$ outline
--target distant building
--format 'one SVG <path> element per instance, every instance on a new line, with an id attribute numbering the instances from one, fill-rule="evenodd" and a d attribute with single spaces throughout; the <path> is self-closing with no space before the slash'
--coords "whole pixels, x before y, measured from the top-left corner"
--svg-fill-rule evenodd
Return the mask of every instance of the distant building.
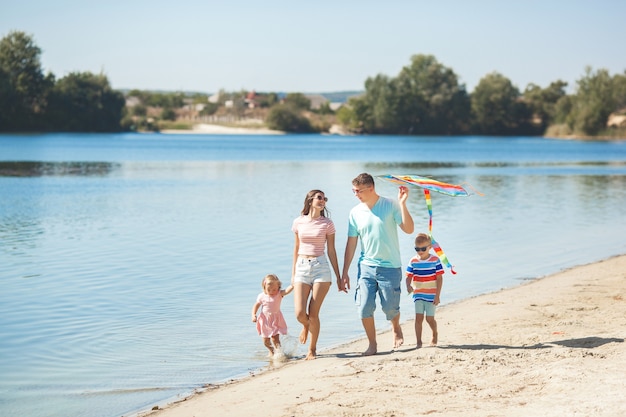
<path id="1" fill-rule="evenodd" d="M 141 104 L 141 100 L 137 97 L 133 96 L 130 96 L 126 98 L 126 107 L 134 107 Z"/>
<path id="2" fill-rule="evenodd" d="M 257 100 L 258 96 L 254 90 L 253 90 L 249 92 L 248 92 L 244 101 L 246 104 L 248 108 L 253 109 L 260 106 Z"/>
<path id="3" fill-rule="evenodd" d="M 607 127 L 612 127 L 617 128 L 626 127 L 626 115 L 611 114 L 608 119 L 607 123 Z"/>

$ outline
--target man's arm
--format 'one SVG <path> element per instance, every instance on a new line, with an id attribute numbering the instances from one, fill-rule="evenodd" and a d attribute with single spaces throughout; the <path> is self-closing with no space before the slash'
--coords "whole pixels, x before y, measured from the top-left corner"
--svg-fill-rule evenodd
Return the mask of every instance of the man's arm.
<path id="1" fill-rule="evenodd" d="M 414 222 L 411 215 L 408 210 L 406 203 L 409 193 L 409 189 L 404 186 L 399 186 L 398 200 L 400 204 L 402 222 L 399 226 L 402 231 L 408 234 L 412 234 L 414 231 Z"/>
<path id="2" fill-rule="evenodd" d="M 350 287 L 350 280 L 348 272 L 356 250 L 358 239 L 357 235 L 353 237 L 348 237 L 344 254 L 344 260 L 342 276 L 342 286 L 339 290 L 346 292 Z"/>

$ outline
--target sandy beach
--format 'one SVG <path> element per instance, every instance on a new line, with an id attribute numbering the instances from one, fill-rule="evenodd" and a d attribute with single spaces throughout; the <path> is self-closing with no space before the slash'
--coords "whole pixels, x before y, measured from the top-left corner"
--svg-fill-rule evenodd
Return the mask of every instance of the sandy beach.
<path id="1" fill-rule="evenodd" d="M 359 355 L 366 347 L 366 340 L 358 340 L 321 353 L 315 361 L 305 361 L 299 358 L 239 380 L 209 387 L 204 391 L 155 411 L 143 413 L 152 417 L 253 416 L 414 416 L 431 415 L 454 416 L 626 416 L 626 343 L 626 254 L 524 283 L 517 287 L 443 306 L 438 309 L 439 345 L 416 349 L 413 320 L 403 323 L 405 343 L 399 350 L 391 351 L 391 333 L 386 331 L 378 335 L 379 354 L 367 357 Z M 430 329 L 424 324 L 424 341 L 430 341 Z M 442 299 L 445 304 L 445 286 L 454 284 L 444 282 Z M 361 326 L 355 314 L 354 326 Z M 405 311 L 403 319 L 413 316 Z"/>
<path id="2" fill-rule="evenodd" d="M 164 129 L 159 133 L 168 134 L 203 134 L 238 135 L 242 134 L 251 135 L 269 135 L 284 134 L 284 132 L 265 128 L 253 127 L 231 127 L 214 124 L 203 123 L 194 125 L 193 129 L 185 130 Z"/>

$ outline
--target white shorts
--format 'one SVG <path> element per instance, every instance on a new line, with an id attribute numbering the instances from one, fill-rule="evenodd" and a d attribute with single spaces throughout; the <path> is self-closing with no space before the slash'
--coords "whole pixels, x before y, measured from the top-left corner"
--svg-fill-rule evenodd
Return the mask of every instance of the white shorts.
<path id="1" fill-rule="evenodd" d="M 331 273 L 328 262 L 325 255 L 319 257 L 313 258 L 300 257 L 296 260 L 294 282 L 301 282 L 311 286 L 315 283 L 322 282 L 332 282 Z"/>

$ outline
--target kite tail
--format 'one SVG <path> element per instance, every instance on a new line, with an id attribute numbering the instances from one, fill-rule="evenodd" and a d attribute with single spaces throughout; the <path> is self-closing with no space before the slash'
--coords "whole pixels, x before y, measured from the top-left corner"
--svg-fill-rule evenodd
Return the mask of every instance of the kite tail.
<path id="1" fill-rule="evenodd" d="M 450 270 L 452 274 L 457 274 L 453 266 L 443 251 L 440 245 L 437 243 L 432 234 L 432 225 L 433 221 L 432 208 L 432 203 L 429 190 L 424 188 L 424 193 L 427 207 L 429 214 L 429 235 L 431 239 L 431 243 L 433 248 L 440 259 Z"/>
<path id="2" fill-rule="evenodd" d="M 452 265 L 440 246 L 434 239 L 431 234 L 431 240 L 432 246 L 442 262 L 449 268 L 452 274 L 458 273 L 454 270 L 454 266 Z"/>

